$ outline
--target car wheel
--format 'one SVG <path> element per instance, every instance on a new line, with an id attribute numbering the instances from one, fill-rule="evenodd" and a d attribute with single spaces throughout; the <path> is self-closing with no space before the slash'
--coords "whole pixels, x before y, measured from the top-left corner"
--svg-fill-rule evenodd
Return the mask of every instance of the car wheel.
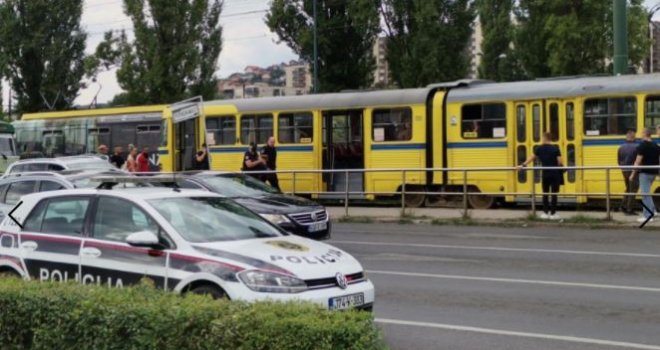
<path id="1" fill-rule="evenodd" d="M 0 271 L 0 278 L 21 278 L 21 275 L 16 272 L 12 270 L 3 270 L 5 271 Z"/>
<path id="2" fill-rule="evenodd" d="M 190 290 L 190 293 L 201 295 L 208 295 L 212 297 L 214 299 L 220 299 L 227 298 L 227 296 L 225 292 L 219 288 L 214 286 L 208 285 L 200 285 L 202 286 L 195 287 Z"/>

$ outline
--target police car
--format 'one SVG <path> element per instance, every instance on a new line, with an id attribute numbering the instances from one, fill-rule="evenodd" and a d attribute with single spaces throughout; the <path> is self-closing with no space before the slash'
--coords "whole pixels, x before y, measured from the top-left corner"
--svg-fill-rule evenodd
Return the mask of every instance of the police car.
<path id="1" fill-rule="evenodd" d="M 360 308 L 370 310 L 374 301 L 374 286 L 366 277 L 360 263 L 346 252 L 326 244 L 287 234 L 261 217 L 230 199 L 206 191 L 149 187 L 125 189 L 82 189 L 53 191 L 26 195 L 0 225 L 0 273 L 8 273 L 43 281 L 71 281 L 115 287 L 121 287 L 136 283 L 146 276 L 160 287 L 182 293 L 187 292 L 209 294 L 234 300 L 308 300 L 330 309 Z"/>

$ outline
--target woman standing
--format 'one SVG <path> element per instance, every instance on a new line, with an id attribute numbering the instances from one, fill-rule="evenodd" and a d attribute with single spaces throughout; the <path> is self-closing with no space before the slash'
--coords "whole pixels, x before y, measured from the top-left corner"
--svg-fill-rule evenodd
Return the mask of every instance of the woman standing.
<path id="1" fill-rule="evenodd" d="M 137 151 L 136 147 L 132 144 L 128 144 L 128 156 L 125 164 L 126 166 L 126 171 L 133 173 L 138 171 L 138 167 L 136 159 L 137 155 Z"/>
<path id="2" fill-rule="evenodd" d="M 541 219 L 559 220 L 561 218 L 556 214 L 557 194 L 559 192 L 560 186 L 564 184 L 562 169 L 542 169 L 543 213 Z M 538 158 L 543 168 L 554 168 L 563 167 L 563 163 L 561 159 L 561 153 L 558 146 L 552 144 L 552 133 L 543 133 L 542 144 L 535 149 L 533 155 L 518 167 L 521 169 Z"/>

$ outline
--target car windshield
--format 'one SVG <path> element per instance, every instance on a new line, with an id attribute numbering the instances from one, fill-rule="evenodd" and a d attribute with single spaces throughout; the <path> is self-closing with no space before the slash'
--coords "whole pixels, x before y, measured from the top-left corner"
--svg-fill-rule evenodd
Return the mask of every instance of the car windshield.
<path id="1" fill-rule="evenodd" d="M 279 230 L 254 213 L 227 198 L 205 197 L 180 197 L 178 198 L 161 198 L 148 201 L 177 231 L 187 241 L 197 243 L 240 240 L 275 237 L 281 235 Z"/>
<path id="2" fill-rule="evenodd" d="M 276 189 L 253 177 L 240 174 L 222 174 L 224 175 L 208 176 L 203 179 L 212 187 L 212 191 L 228 197 L 245 197 L 262 196 L 265 194 L 270 194 L 279 193 Z"/>

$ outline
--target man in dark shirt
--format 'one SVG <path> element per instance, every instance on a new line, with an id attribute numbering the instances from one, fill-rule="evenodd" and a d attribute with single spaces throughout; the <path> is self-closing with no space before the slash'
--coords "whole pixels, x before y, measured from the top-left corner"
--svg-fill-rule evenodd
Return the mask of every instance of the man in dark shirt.
<path id="1" fill-rule="evenodd" d="M 266 170 L 265 161 L 259 157 L 257 150 L 257 146 L 253 141 L 249 146 L 248 150 L 244 154 L 243 162 L 242 171 L 247 172 L 251 172 L 262 171 Z M 254 177 L 259 179 L 263 181 L 264 179 L 263 174 L 255 174 Z"/>
<path id="2" fill-rule="evenodd" d="M 122 155 L 123 151 L 122 146 L 118 146 L 114 148 L 114 153 L 110 156 L 109 161 L 112 164 L 119 169 L 123 169 L 122 168 L 125 162 L 125 160 Z"/>
<path id="3" fill-rule="evenodd" d="M 271 136 L 267 141 L 267 145 L 263 147 L 262 151 L 262 155 L 265 159 L 267 169 L 271 171 L 275 171 L 276 167 L 277 151 L 275 147 L 275 138 Z M 265 176 L 265 180 L 269 182 L 271 186 L 279 191 L 281 191 L 279 184 L 278 178 L 276 173 L 272 173 Z"/>
<path id="4" fill-rule="evenodd" d="M 544 213 L 540 216 L 543 219 L 557 220 L 561 218 L 556 214 L 557 194 L 562 184 L 563 186 L 563 171 L 560 169 L 546 169 L 542 171 L 543 209 Z M 559 147 L 552 144 L 552 133 L 545 133 L 542 140 L 542 144 L 535 149 L 533 155 L 520 166 L 520 169 L 538 158 L 543 168 L 551 167 L 562 167 L 561 153 Z"/>
<path id="5" fill-rule="evenodd" d="M 633 180 L 629 180 L 632 173 L 632 169 L 622 169 L 622 172 L 625 185 L 625 191 L 626 195 L 621 203 L 620 210 L 627 215 L 635 215 L 634 211 L 632 208 L 635 195 L 639 188 L 639 183 L 638 176 L 635 176 Z M 619 147 L 618 152 L 618 166 L 633 166 L 637 156 L 636 132 L 632 129 L 628 129 L 626 135 L 626 142 Z"/>
<path id="6" fill-rule="evenodd" d="M 639 181 L 642 194 L 642 202 L 649 210 L 643 209 L 643 216 L 637 220 L 644 223 L 646 220 L 653 221 L 652 217 L 655 212 L 655 207 L 653 199 L 650 193 L 652 184 L 658 174 L 658 169 L 634 169 L 631 173 L 629 180 L 632 181 L 639 172 Z M 643 141 L 637 148 L 637 154 L 634 166 L 654 166 L 656 167 L 660 165 L 660 147 L 652 140 L 651 136 L 655 130 L 648 128 L 643 131 Z"/>

